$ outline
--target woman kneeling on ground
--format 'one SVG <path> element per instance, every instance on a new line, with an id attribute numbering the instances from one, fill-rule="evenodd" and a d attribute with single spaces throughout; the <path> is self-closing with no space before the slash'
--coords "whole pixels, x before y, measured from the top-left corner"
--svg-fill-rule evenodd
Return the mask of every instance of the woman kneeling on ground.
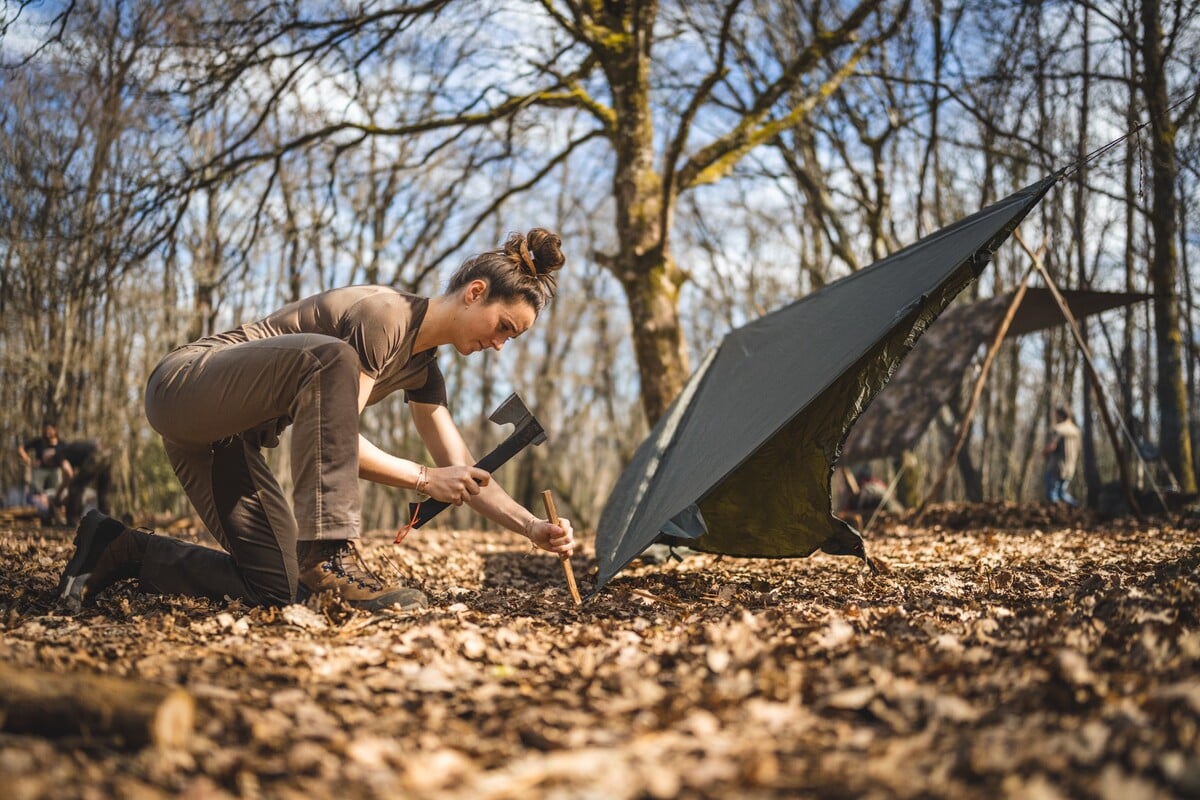
<path id="1" fill-rule="evenodd" d="M 548 523 L 517 503 L 474 460 L 447 408 L 446 385 L 435 358 L 438 345 L 451 345 L 462 355 L 495 348 L 527 331 L 556 289 L 555 273 L 564 262 L 558 235 L 535 228 L 526 235 L 512 234 L 503 248 L 470 258 L 455 272 L 445 293 L 428 299 L 383 286 L 355 286 L 331 290 L 291 304 L 258 321 L 179 347 L 161 361 L 149 379 L 144 402 L 149 423 L 160 433 L 173 468 L 190 501 L 225 552 L 135 530 L 94 510 L 79 523 L 74 552 L 59 583 L 63 598 L 85 603 L 118 580 L 137 577 L 146 592 L 238 599 L 253 605 L 284 605 L 330 589 L 358 608 L 419 607 L 427 601 L 417 589 L 387 584 L 365 567 L 352 543 L 361 533 L 359 478 L 418 491 L 438 500 L 469 507 L 550 552 L 570 555 L 574 544 L 571 522 Z M 385 453 L 358 434 L 358 416 L 364 408 L 403 388 L 417 430 L 438 466 L 428 466 Z M 261 452 L 292 424 L 291 468 L 294 488 L 290 506 Z"/>

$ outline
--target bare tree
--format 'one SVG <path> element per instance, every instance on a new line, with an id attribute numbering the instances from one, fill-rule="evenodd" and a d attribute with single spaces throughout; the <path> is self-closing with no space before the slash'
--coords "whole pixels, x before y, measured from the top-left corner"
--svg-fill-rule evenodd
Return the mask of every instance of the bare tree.
<path id="1" fill-rule="evenodd" d="M 150 176 L 161 173 L 165 155 L 153 138 L 153 119 L 163 110 L 151 100 L 151 88 L 166 55 L 150 44 L 172 17 L 164 6 L 76 3 L 49 24 L 50 38 L 33 55 L 6 69 L 2 120 L 5 157 L 0 159 L 0 203 L 4 203 L 3 259 L 6 274 L 0 285 L 0 310 L 19 313 L 19 324 L 6 334 L 5 358 L 20 366 L 16 381 L 6 381 L 2 419 L 6 433 L 28 430 L 43 413 L 59 417 L 66 435 L 85 433 L 115 443 L 117 427 L 127 418 L 130 376 L 119 371 L 137 332 L 119 327 L 123 311 L 112 303 L 112 294 L 158 245 L 170 214 L 157 203 Z M 118 341 L 105 340 L 116 332 Z"/>
<path id="2" fill-rule="evenodd" d="M 3 326 L 3 430 L 10 438 L 46 410 L 124 444 L 123 482 L 146 505 L 169 505 L 170 474 L 135 400 L 147 373 L 170 345 L 233 325 L 312 291 L 365 280 L 428 294 L 465 253 L 493 245 L 508 229 L 553 221 L 567 239 L 572 281 L 524 346 L 497 357 L 445 364 L 459 408 L 484 448 L 492 434 L 484 416 L 501 393 L 521 386 L 572 452 L 595 454 L 581 465 L 535 452 L 511 468 L 518 494 L 552 479 L 580 519 L 595 518 L 613 476 L 686 378 L 689 362 L 724 330 L 857 268 L 1087 152 L 1097 118 L 1139 120 L 1154 74 L 1180 92 L 1182 71 L 1196 49 L 1195 0 L 1163 7 L 1162 68 L 1137 70 L 1116 59 L 1145 60 L 1144 3 L 1004 6 L 935 0 L 862 0 L 857 3 L 739 0 L 502 3 L 408 2 L 388 6 L 239 0 L 220 6 L 140 0 L 126 3 L 72 3 L 48 21 L 45 44 L 28 52 L 5 51 L 0 118 L 0 322 Z M 1048 263 L 1063 283 L 1143 287 L 1149 243 L 1176 242 L 1175 272 L 1153 269 L 1155 320 L 1132 314 L 1119 348 L 1128 374 L 1169 365 L 1172 345 L 1183 376 L 1194 383 L 1197 354 L 1170 337 L 1196 327 L 1184 202 L 1159 209 L 1158 152 L 1146 158 L 1154 206 L 1141 204 L 1139 150 L 1133 141 L 1124 171 L 1099 162 L 1075 173 L 1069 209 L 1057 191 L 1028 223 L 1050 232 Z M 1037 489 L 1033 470 L 1047 404 L 1077 396 L 1078 357 L 1060 332 L 1034 344 L 1005 346 L 953 490 L 973 496 Z M 1197 160 L 1185 158 L 1194 105 L 1183 104 L 1165 116 L 1175 126 L 1173 196 L 1189 198 Z M 400 404 L 373 409 L 363 423 L 387 448 L 419 453 Z M 1123 405 L 1157 418 L 1164 385 L 1129 379 Z M 403 515 L 406 498 L 380 491 L 366 496 L 370 524 L 390 524 Z M 1025 264 L 1001 252 L 989 285 L 1004 292 Z M 1096 237 L 1125 213 L 1127 237 Z M 1102 441 L 1094 452 L 1101 475 L 1113 458 Z M 1179 220 L 1166 239 L 1156 227 L 1163 215 Z M 1028 368 L 1038 344 L 1047 351 L 1041 370 Z M 936 431 L 920 452 L 936 461 Z"/>
<path id="3" fill-rule="evenodd" d="M 237 15 L 249 22 L 212 25 L 213 35 L 193 48 L 202 55 L 207 47 L 217 56 L 201 67 L 188 93 L 197 116 L 218 105 L 252 73 L 282 75 L 243 122 L 244 134 L 232 138 L 216 163 L 218 174 L 229 174 L 317 142 L 337 140 L 344 149 L 376 136 L 427 137 L 426 155 L 474 136 L 472 130 L 502 132 L 540 109 L 573 108 L 593 122 L 542 157 L 521 153 L 534 166 L 494 203 L 478 205 L 475 222 L 463 222 L 450 253 L 510 196 L 533 187 L 575 150 L 598 138 L 608 143 L 616 242 L 601 258 L 622 285 L 629 305 L 646 415 L 656 421 L 683 384 L 689 369 L 678 314 L 679 293 L 687 278 L 672 256 L 671 232 L 676 203 L 685 192 L 723 178 L 748 153 L 799 123 L 852 74 L 860 58 L 893 31 L 901 13 L 886 14 L 884 0 L 864 0 L 840 13 L 836 6 L 755 4 L 734 0 L 663 9 L 651 0 L 604 3 L 543 0 L 544 18 L 530 24 L 529 54 L 509 81 L 500 70 L 491 85 L 476 85 L 474 97 L 457 92 L 457 108 L 442 114 L 437 102 L 413 109 L 390 125 L 338 119 L 299 133 L 270 151 L 251 146 L 272 105 L 317 62 L 332 64 L 355 79 L 404 32 L 413 35 L 420 24 L 462 19 L 455 4 L 434 2 L 319 19 L 307 18 L 299 6 L 274 7 L 269 13 Z M 805 29 L 804 46 L 772 62 L 734 62 L 733 51 L 768 27 L 783 24 Z M 484 49 L 467 59 L 471 69 L 511 60 L 514 48 Z M 688 70 L 663 55 L 684 36 L 701 44 L 687 50 Z M 479 139 L 463 151 L 482 145 L 496 158 L 519 155 L 503 149 L 512 142 L 501 135 L 486 143 Z M 656 113 L 669 109 L 664 119 L 665 136 L 656 133 Z M 471 8 L 471 19 L 495 17 L 485 9 Z M 449 86 L 439 100 L 455 94 Z"/>

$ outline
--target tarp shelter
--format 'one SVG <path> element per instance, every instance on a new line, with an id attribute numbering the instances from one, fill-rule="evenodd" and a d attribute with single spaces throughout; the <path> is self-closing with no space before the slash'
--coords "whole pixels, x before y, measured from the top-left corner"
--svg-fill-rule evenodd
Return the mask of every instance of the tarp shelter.
<path id="1" fill-rule="evenodd" d="M 925 330 L 959 292 L 980 274 L 997 248 L 1057 180 L 1051 177 L 1032 185 L 876 263 L 729 333 L 706 358 L 623 470 L 603 510 L 597 531 L 598 589 L 661 535 L 703 551 L 750 557 L 805 557 L 819 548 L 831 554 L 865 555 L 860 534 L 831 513 L 830 477 L 847 431 Z"/>
<path id="2" fill-rule="evenodd" d="M 983 345 L 992 339 L 1014 298 L 1015 291 L 948 309 L 907 356 L 889 382 L 853 426 L 842 449 L 841 461 L 848 464 L 899 455 L 915 446 L 940 408 L 960 391 L 964 373 L 977 359 Z M 1006 332 L 1006 339 L 1066 324 L 1065 319 L 1048 288 L 1029 288 L 1025 293 Z M 1069 290 L 1061 290 L 1075 319 L 1150 299 L 1149 294 Z"/>

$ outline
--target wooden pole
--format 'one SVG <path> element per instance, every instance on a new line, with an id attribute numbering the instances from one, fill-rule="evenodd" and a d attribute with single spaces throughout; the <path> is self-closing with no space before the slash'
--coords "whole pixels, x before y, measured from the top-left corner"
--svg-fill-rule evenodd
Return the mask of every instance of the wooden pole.
<path id="1" fill-rule="evenodd" d="M 905 467 L 902 464 L 900 468 L 896 473 L 887 487 L 884 495 L 876 507 L 868 520 L 860 532 L 864 537 L 871 527 L 880 512 L 894 495 L 895 489 L 904 471 Z"/>
<path id="2" fill-rule="evenodd" d="M 843 476 L 846 483 L 852 494 L 857 495 L 860 491 L 860 487 L 856 479 L 851 470 L 847 467 L 843 465 L 842 470 Z"/>
<path id="3" fill-rule="evenodd" d="M 560 559 L 564 569 L 570 593 L 576 605 L 581 605 L 581 598 L 578 591 L 569 556 L 563 555 Z M 559 519 L 551 491 L 546 489 L 543 493 L 543 499 L 549 521 L 553 524 L 559 524 Z"/>
<path id="4" fill-rule="evenodd" d="M 945 458 L 936 480 L 918 507 L 913 524 L 919 524 L 923 517 L 928 504 L 939 496 L 951 466 L 969 435 L 970 426 L 992 365 L 1023 300 L 1034 268 L 1032 263 L 1027 269 L 1001 322 L 998 326 L 984 359 L 969 402 L 963 414 L 956 439 L 949 453 Z M 1044 253 L 1046 246 L 1044 242 L 1039 251 Z"/>
<path id="5" fill-rule="evenodd" d="M 1139 520 L 1143 519 L 1143 514 L 1132 492 L 1132 486 L 1126 462 L 1122 456 L 1120 444 L 1114 425 L 1110 417 L 1106 395 L 1092 361 L 1091 353 L 1083 337 L 1077 321 L 1053 279 L 1039 256 L 1033 253 L 1025 242 L 1018 229 L 1014 231 L 1014 239 L 1030 255 L 1066 320 L 1080 349 L 1084 359 L 1085 369 L 1097 398 L 1097 407 L 1116 457 L 1120 476 L 1126 500 L 1135 515 Z"/>
<path id="6" fill-rule="evenodd" d="M 54 674 L 43 669 L 33 670 L 0 663 L 0 730 L 48 737 L 70 735 L 117 736 L 125 746 L 137 748 L 150 744 L 165 748 L 184 748 L 192 735 L 195 713 L 194 701 L 187 691 L 113 677 L 84 674 Z"/>

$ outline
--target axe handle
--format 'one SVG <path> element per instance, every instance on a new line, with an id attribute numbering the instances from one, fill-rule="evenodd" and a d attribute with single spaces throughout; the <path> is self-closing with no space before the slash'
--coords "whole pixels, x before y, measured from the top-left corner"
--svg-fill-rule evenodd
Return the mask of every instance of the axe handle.
<path id="1" fill-rule="evenodd" d="M 528 426 L 524 429 L 516 431 L 489 453 L 478 461 L 475 466 L 488 472 L 493 472 L 521 451 L 542 433 L 541 429 Z M 410 504 L 410 518 L 415 517 L 412 527 L 419 528 L 452 504 L 442 501 L 431 499 L 418 503 Z"/>
<path id="2" fill-rule="evenodd" d="M 581 598 L 578 591 L 569 556 L 563 555 L 560 559 L 564 569 L 570 593 L 576 605 L 581 605 Z M 546 489 L 543 493 L 543 499 L 549 522 L 558 526 L 559 519 L 551 491 Z"/>
<path id="3" fill-rule="evenodd" d="M 490 472 L 493 472 L 519 453 L 543 433 L 540 427 L 530 426 L 523 430 L 516 431 L 489 453 L 480 459 L 475 466 Z"/>

